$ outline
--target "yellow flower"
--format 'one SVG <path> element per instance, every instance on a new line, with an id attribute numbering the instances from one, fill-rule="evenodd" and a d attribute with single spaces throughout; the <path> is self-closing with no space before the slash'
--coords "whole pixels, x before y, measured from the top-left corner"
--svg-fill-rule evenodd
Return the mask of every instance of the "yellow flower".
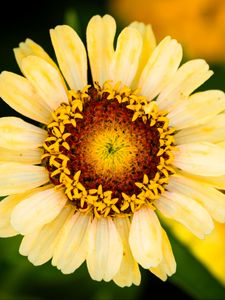
<path id="1" fill-rule="evenodd" d="M 225 148 L 217 143 L 225 142 L 224 125 L 225 94 L 221 91 L 214 90 L 191 94 L 213 74 L 204 60 L 192 60 L 179 67 L 182 57 L 182 45 L 169 37 L 164 38 L 157 46 L 150 26 L 135 22 L 124 29 L 119 35 L 115 51 L 113 46 L 116 29 L 115 19 L 108 15 L 94 16 L 87 26 L 87 47 L 93 82 L 89 86 L 87 79 L 87 57 L 85 47 L 74 30 L 67 25 L 59 26 L 49 32 L 61 72 L 56 65 L 40 46 L 28 39 L 15 50 L 16 58 L 24 77 L 5 71 L 0 74 L 0 96 L 13 108 L 24 115 L 43 124 L 41 128 L 14 117 L 0 118 L 0 149 L 1 153 L 0 176 L 0 196 L 7 196 L 0 204 L 0 235 L 5 237 L 20 234 L 24 235 L 19 251 L 35 265 L 40 265 L 52 259 L 52 264 L 66 274 L 74 272 L 86 259 L 89 274 L 95 280 L 115 281 L 121 287 L 140 284 L 141 277 L 138 264 L 152 272 L 163 280 L 175 273 L 176 265 L 168 238 L 157 217 L 157 211 L 180 222 L 201 239 L 213 229 L 213 218 L 222 223 L 225 219 L 225 196 L 218 189 L 224 188 L 225 166 Z"/>
<path id="2" fill-rule="evenodd" d="M 225 251 L 225 224 L 220 224 L 215 221 L 215 227 L 211 234 L 207 236 L 204 240 L 199 240 L 194 236 L 190 234 L 191 233 L 179 224 L 171 221 L 167 221 L 167 225 L 169 225 L 174 233 L 191 251 L 207 268 L 224 286 L 225 284 L 225 259 L 224 255 Z"/>
<path id="3" fill-rule="evenodd" d="M 187 56 L 193 58 L 202 57 L 211 62 L 217 62 L 224 61 L 225 45 L 225 2 L 222 0 L 192 0 L 188 1 L 188 6 L 185 0 L 113 0 L 109 1 L 110 10 L 124 21 L 129 22 L 135 18 L 136 20 L 152 24 L 156 36 L 159 40 L 166 35 L 171 35 L 182 43 L 185 49 Z"/>

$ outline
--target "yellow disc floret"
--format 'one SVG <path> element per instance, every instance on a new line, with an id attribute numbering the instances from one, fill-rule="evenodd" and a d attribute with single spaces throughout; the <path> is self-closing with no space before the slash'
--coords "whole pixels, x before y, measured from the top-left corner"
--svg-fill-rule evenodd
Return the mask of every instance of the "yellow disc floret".
<path id="1" fill-rule="evenodd" d="M 171 165 L 173 160 L 174 142 L 174 128 L 169 127 L 169 123 L 165 112 L 159 111 L 156 102 L 148 103 L 146 98 L 138 94 L 138 90 L 133 91 L 127 87 L 120 87 L 120 82 L 113 87 L 110 82 L 106 82 L 101 88 L 96 82 L 93 87 L 87 85 L 82 92 L 69 91 L 68 103 L 62 103 L 52 114 L 53 120 L 48 126 L 48 136 L 43 145 L 44 151 L 42 160 L 49 172 L 51 182 L 58 188 L 62 189 L 76 209 L 82 211 L 92 211 L 94 215 L 99 216 L 129 215 L 144 205 L 154 206 L 154 200 L 158 199 L 165 188 L 170 176 L 174 171 Z"/>

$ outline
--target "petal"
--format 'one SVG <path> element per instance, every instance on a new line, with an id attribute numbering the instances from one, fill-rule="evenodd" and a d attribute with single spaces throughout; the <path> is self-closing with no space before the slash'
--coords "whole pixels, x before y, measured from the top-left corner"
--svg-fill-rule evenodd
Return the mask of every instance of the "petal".
<path id="1" fill-rule="evenodd" d="M 43 185 L 49 181 L 49 176 L 48 172 L 45 167 L 40 166 L 36 166 L 18 163 L 8 162 L 4 162 L 0 164 L 0 196 L 4 196 L 24 192 L 36 187 Z"/>
<path id="2" fill-rule="evenodd" d="M 165 271 L 168 276 L 172 276 L 176 271 L 176 262 L 173 253 L 171 245 L 167 235 L 164 229 L 162 229 L 162 243 L 163 257 L 162 264 Z"/>
<path id="3" fill-rule="evenodd" d="M 225 148 L 225 140 L 221 141 L 217 144 L 217 145 L 223 148 Z"/>
<path id="4" fill-rule="evenodd" d="M 137 88 L 137 83 L 140 77 L 141 73 L 148 61 L 150 56 L 151 56 L 153 51 L 156 46 L 156 40 L 151 25 L 145 25 L 144 23 L 138 22 L 133 22 L 128 26 L 135 29 L 141 34 L 142 38 L 143 46 L 142 44 L 142 49 L 139 61 L 139 64 L 134 81 L 131 85 L 135 88 Z"/>
<path id="5" fill-rule="evenodd" d="M 81 40 L 77 34 L 72 28 L 67 25 L 62 25 L 50 30 L 51 39 L 60 68 L 70 88 L 76 90 L 80 90 L 84 88 L 87 84 L 87 57 L 85 48 Z"/>
<path id="6" fill-rule="evenodd" d="M 55 64 L 48 54 L 46 53 L 42 47 L 30 39 L 26 39 L 25 42 L 22 42 L 20 43 L 18 48 L 14 48 L 14 53 L 18 64 L 22 72 L 22 68 L 21 64 L 23 59 L 28 56 L 32 55 L 37 56 L 45 60 L 53 66 L 57 68 Z"/>
<path id="7" fill-rule="evenodd" d="M 144 207 L 134 213 L 133 219 L 131 225 L 129 238 L 129 242 L 131 249 L 133 255 L 136 261 L 144 268 L 154 267 L 158 265 L 162 259 L 162 243 L 161 226 L 158 219 L 156 215 L 152 209 L 148 207 Z"/>
<path id="8" fill-rule="evenodd" d="M 225 195 L 217 190 L 211 187 L 203 182 L 199 182 L 186 177 L 181 175 L 172 175 L 170 179 L 168 186 L 167 186 L 169 190 L 180 193 L 195 200 L 203 205 L 214 219 L 219 222 L 225 222 Z"/>
<path id="9" fill-rule="evenodd" d="M 202 124 L 204 124 L 221 112 L 225 109 L 225 94 L 221 91 L 213 90 L 201 92 L 194 94 L 187 100 L 182 102 L 169 113 L 167 117 L 170 121 L 170 125 L 174 127 L 179 130 L 185 128 Z"/>
<path id="10" fill-rule="evenodd" d="M 5 198 L 0 202 L 0 236 L 3 237 L 9 237 L 17 235 L 19 233 L 11 226 L 10 219 L 12 211 L 16 205 L 20 202 L 22 198 L 21 195 L 13 195 Z"/>
<path id="11" fill-rule="evenodd" d="M 176 271 L 176 263 L 171 246 L 168 238 L 166 233 L 162 228 L 162 244 L 163 258 L 159 265 L 156 267 L 154 267 L 150 268 L 150 271 L 162 280 L 165 281 L 167 278 L 167 276 L 172 276 Z"/>
<path id="12" fill-rule="evenodd" d="M 46 190 L 37 193 L 25 199 L 18 204 L 14 209 L 12 213 L 11 222 L 12 226 L 23 235 L 30 233 L 55 219 L 61 211 L 67 201 L 67 199 L 64 193 L 60 191 L 56 191 L 54 187 L 50 189 Z"/>
<path id="13" fill-rule="evenodd" d="M 199 183 L 207 184 L 209 186 L 216 187 L 214 188 L 225 190 L 225 175 L 215 177 L 211 176 L 199 176 L 191 174 L 184 172 L 178 172 L 181 174 L 186 177 L 198 182 Z"/>
<path id="14" fill-rule="evenodd" d="M 4 198 L 0 203 L 0 236 L 3 237 L 8 237 L 17 235 L 19 233 L 12 227 L 11 222 L 11 216 L 12 212 L 16 205 L 20 202 L 25 198 L 37 192 L 38 191 L 44 190 L 47 188 L 45 187 L 40 187 L 42 188 L 38 188 L 31 190 L 30 190 L 25 193 L 14 195 L 9 196 Z"/>
<path id="15" fill-rule="evenodd" d="M 62 209 L 61 213 L 50 223 L 45 225 L 40 229 L 35 230 L 35 231 L 25 235 L 20 246 L 19 252 L 22 255 L 28 256 L 29 261 L 33 263 L 36 266 L 43 264 L 50 260 L 53 255 L 54 250 L 63 227 L 66 220 L 71 212 L 72 205 Z"/>
<path id="16" fill-rule="evenodd" d="M 225 140 L 225 113 L 221 113 L 213 118 L 208 122 L 206 124 L 200 125 L 194 127 L 186 128 L 182 130 L 175 134 L 175 140 L 177 144 L 183 144 L 197 142 L 201 142 L 205 141 L 213 143 L 217 143 L 221 142 Z M 202 109 L 203 111 L 204 109 L 205 105 Z"/>
<path id="17" fill-rule="evenodd" d="M 137 262 L 134 259 L 131 252 L 128 239 L 129 238 L 130 224 L 129 218 L 125 217 L 119 218 L 118 217 L 114 219 L 114 221 L 117 229 L 120 235 L 122 241 L 123 247 L 123 256 L 119 271 L 118 272 L 114 277 L 113 279 L 116 284 L 121 287 L 130 286 L 134 283 L 135 285 L 139 285 L 141 281 L 141 276 Z"/>
<path id="18" fill-rule="evenodd" d="M 194 200 L 191 198 L 182 194 L 183 193 L 174 192 L 173 189 L 170 189 L 169 192 L 164 192 L 160 199 L 155 202 L 155 206 L 159 209 L 161 213 L 165 215 L 166 217 L 171 218 L 179 222 L 189 229 L 191 232 L 201 239 L 203 239 L 205 235 L 210 233 L 214 227 L 213 221 L 205 208 L 204 208 Z"/>
<path id="19" fill-rule="evenodd" d="M 41 160 L 41 156 L 43 152 L 42 150 L 38 148 L 36 149 L 31 149 L 19 151 L 20 150 L 12 150 L 0 147 L 0 163 L 5 162 L 16 162 L 28 164 L 40 164 Z"/>
<path id="20" fill-rule="evenodd" d="M 110 281 L 115 275 L 118 271 L 120 267 L 123 253 L 122 242 L 118 233 L 115 225 L 111 218 L 99 218 L 95 218 L 91 224 L 88 236 L 89 247 L 88 251 L 87 260 L 87 264 L 88 270 L 92 279 L 99 281 L 103 280 Z"/>
<path id="21" fill-rule="evenodd" d="M 90 214 L 83 214 L 78 212 L 74 214 L 74 212 L 69 217 L 67 221 L 64 225 L 58 241 L 56 246 L 54 252 L 52 263 L 52 265 L 57 266 L 57 268 L 61 270 L 64 274 L 68 274 L 73 272 L 85 261 L 87 254 L 88 247 L 87 240 L 87 236 L 90 224 L 91 218 Z"/>
<path id="22" fill-rule="evenodd" d="M 109 67 L 113 56 L 114 50 L 113 45 L 116 29 L 116 23 L 114 19 L 110 15 L 106 15 L 103 17 L 97 16 L 92 17 L 88 24 L 87 29 L 87 43 L 88 53 L 91 69 L 93 81 L 97 81 L 101 85 L 109 79 Z"/>
<path id="23" fill-rule="evenodd" d="M 21 150 L 34 149 L 38 147 L 42 146 L 43 143 L 47 136 L 47 132 L 44 130 L 28 123 L 19 118 L 13 117 L 4 117 L 0 119 L 0 147 L 1 147 L 13 150 Z"/>
<path id="24" fill-rule="evenodd" d="M 167 279 L 167 275 L 165 269 L 164 271 L 163 263 L 160 263 L 158 266 L 154 267 L 150 267 L 149 270 L 151 272 L 156 276 L 163 281 L 166 281 Z"/>
<path id="25" fill-rule="evenodd" d="M 139 32 L 135 29 L 128 27 L 126 27 L 120 34 L 117 41 L 116 51 L 115 52 L 112 59 L 109 71 L 109 79 L 114 81 L 115 84 L 120 81 L 123 85 L 130 86 L 136 74 L 139 62 L 142 46 L 142 38 Z"/>
<path id="26" fill-rule="evenodd" d="M 39 57 L 31 55 L 25 58 L 21 61 L 23 71 L 25 75 L 34 87 L 38 93 L 46 102 L 52 110 L 55 110 L 60 104 L 64 102 L 68 103 L 66 88 L 62 78 L 58 71 L 50 64 L 43 59 Z"/>
<path id="27" fill-rule="evenodd" d="M 175 106 L 183 100 L 187 98 L 191 93 L 212 76 L 213 72 L 209 70 L 208 64 L 203 60 L 199 59 L 195 59 L 187 62 L 180 67 L 175 74 L 171 80 L 165 88 L 160 94 L 157 99 L 157 103 L 162 110 L 172 111 Z"/>
<path id="28" fill-rule="evenodd" d="M 148 61 L 141 75 L 138 85 L 141 89 L 141 94 L 145 96 L 150 100 L 157 96 L 166 86 L 177 70 L 182 58 L 182 49 L 180 44 L 178 44 L 176 40 L 171 40 L 170 36 L 162 40 L 158 46 L 156 47 Z"/>
<path id="29" fill-rule="evenodd" d="M 3 71 L 0 76 L 0 97 L 10 106 L 18 112 L 25 116 L 42 123 L 47 124 L 52 120 L 50 109 L 46 102 L 44 102 L 42 98 L 38 95 L 32 86 L 27 79 L 14 73 Z"/>
<path id="30" fill-rule="evenodd" d="M 205 142 L 200 142 L 198 143 L 193 143 L 181 145 L 177 146 L 177 149 L 173 163 L 177 167 L 185 171 L 196 175 L 211 176 L 219 176 L 225 174 L 225 149 L 216 145 Z"/>

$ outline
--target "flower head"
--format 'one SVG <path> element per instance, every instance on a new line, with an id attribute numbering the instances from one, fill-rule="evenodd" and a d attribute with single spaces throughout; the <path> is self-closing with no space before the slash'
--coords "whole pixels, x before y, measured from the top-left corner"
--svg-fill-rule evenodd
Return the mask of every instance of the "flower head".
<path id="1" fill-rule="evenodd" d="M 168 36 L 156 46 L 154 36 L 149 25 L 134 22 L 119 34 L 115 51 L 113 46 L 116 27 L 114 19 L 110 15 L 94 16 L 87 26 L 87 46 L 93 81 L 89 86 L 87 79 L 87 60 L 85 47 L 74 30 L 68 26 L 58 26 L 50 32 L 53 45 L 61 72 L 56 65 L 40 46 L 28 39 L 15 50 L 15 55 L 24 77 L 5 71 L 0 76 L 0 96 L 12 107 L 24 115 L 43 124 L 40 128 L 15 117 L 0 118 L 0 149 L 1 153 L 0 176 L 0 195 L 7 196 L 0 204 L 0 236 L 24 235 L 19 251 L 35 265 L 40 265 L 52 259 L 52 264 L 66 274 L 74 272 L 85 260 L 92 279 L 109 281 L 113 279 L 119 286 L 139 285 L 141 277 L 138 264 L 148 269 L 163 280 L 175 273 L 176 265 L 168 238 L 157 217 L 157 211 L 181 223 L 201 239 L 213 229 L 212 217 L 222 223 L 225 218 L 225 196 L 217 189 L 224 185 L 225 165 L 225 149 L 219 143 L 224 141 L 224 120 L 225 98 L 223 92 L 214 90 L 191 94 L 213 74 L 204 60 L 192 60 L 179 67 L 182 57 L 182 47 Z"/>

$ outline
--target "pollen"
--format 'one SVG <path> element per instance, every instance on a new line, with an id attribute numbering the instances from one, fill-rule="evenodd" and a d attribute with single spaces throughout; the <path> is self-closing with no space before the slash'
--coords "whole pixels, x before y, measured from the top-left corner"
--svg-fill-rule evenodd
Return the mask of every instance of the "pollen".
<path id="1" fill-rule="evenodd" d="M 97 217 L 103 216 L 130 215 L 144 205 L 154 206 L 154 202 L 166 188 L 170 176 L 174 171 L 171 165 L 175 148 L 174 143 L 174 128 L 170 127 L 166 112 L 159 111 L 157 105 L 153 100 L 150 104 L 146 98 L 140 95 L 138 90 L 133 90 L 118 83 L 114 86 L 109 82 L 105 82 L 101 88 L 96 82 L 93 86 L 87 86 L 81 91 L 68 91 L 68 103 L 62 103 L 52 114 L 52 122 L 47 126 L 48 136 L 43 145 L 44 153 L 42 157 L 42 162 L 49 172 L 50 181 L 55 185 L 57 189 L 62 189 L 76 209 L 83 212 L 91 212 Z"/>

